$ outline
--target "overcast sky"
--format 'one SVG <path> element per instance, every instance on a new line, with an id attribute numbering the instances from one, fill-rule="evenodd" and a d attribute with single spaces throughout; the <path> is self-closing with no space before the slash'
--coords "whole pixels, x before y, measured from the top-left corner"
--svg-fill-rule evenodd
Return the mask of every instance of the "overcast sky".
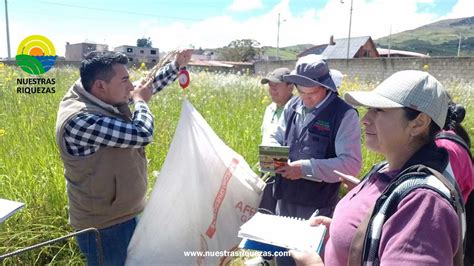
<path id="1" fill-rule="evenodd" d="M 43 35 L 50 39 L 55 46 L 57 55 L 64 56 L 66 42 L 77 43 L 85 41 L 108 44 L 110 50 L 119 45 L 135 45 L 138 37 L 151 37 L 154 46 L 165 52 L 178 47 L 191 45 L 197 48 L 213 48 L 225 46 L 232 40 L 246 38 L 255 39 L 263 45 L 277 46 L 277 36 L 278 14 L 280 14 L 280 47 L 298 44 L 320 44 L 328 42 L 330 34 L 337 38 L 348 38 L 350 0 L 315 0 L 225 0 L 221 1 L 201 0 L 145 0 L 129 1 L 107 0 L 73 0 L 69 1 L 47 0 L 8 0 L 11 54 L 15 57 L 20 41 L 31 34 Z M 389 34 L 390 30 L 395 33 L 414 28 L 443 19 L 474 16 L 474 0 L 353 0 L 352 30 L 350 36 L 371 36 L 375 39 Z M 4 1 L 2 0 L 0 16 L 0 57 L 7 57 L 7 52 Z"/>

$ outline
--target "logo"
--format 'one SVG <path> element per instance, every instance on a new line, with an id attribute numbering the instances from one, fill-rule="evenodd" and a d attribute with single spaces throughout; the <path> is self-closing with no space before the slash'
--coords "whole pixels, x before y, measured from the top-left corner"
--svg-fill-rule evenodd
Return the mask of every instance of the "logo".
<path id="1" fill-rule="evenodd" d="M 44 73 L 51 69 L 54 64 L 57 58 L 55 48 L 51 41 L 47 38 L 41 35 L 31 35 L 24 39 L 20 44 L 18 48 L 16 58 L 17 64 L 21 69 L 27 73 L 34 75 L 39 75 Z"/>

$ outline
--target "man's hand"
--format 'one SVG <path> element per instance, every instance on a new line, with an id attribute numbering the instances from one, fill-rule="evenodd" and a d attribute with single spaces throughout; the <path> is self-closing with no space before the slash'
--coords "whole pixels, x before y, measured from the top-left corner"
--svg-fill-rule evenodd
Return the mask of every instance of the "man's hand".
<path id="1" fill-rule="evenodd" d="M 302 178 L 303 175 L 302 170 L 302 165 L 300 162 L 296 161 L 297 162 L 291 162 L 287 164 L 276 169 L 276 173 L 280 174 L 285 178 L 292 180 L 296 180 Z"/>
<path id="2" fill-rule="evenodd" d="M 193 49 L 182 49 L 184 50 L 180 50 L 176 55 L 176 56 L 175 60 L 179 67 L 183 67 L 187 65 L 191 59 L 192 53 L 193 53 Z"/>
<path id="3" fill-rule="evenodd" d="M 130 92 L 132 98 L 134 102 L 143 101 L 147 103 L 151 98 L 153 94 L 152 91 L 153 90 L 151 85 L 153 81 L 154 80 L 150 80 L 146 81 L 147 80 L 143 79 L 136 83 L 138 84 L 134 87 L 134 90 Z"/>

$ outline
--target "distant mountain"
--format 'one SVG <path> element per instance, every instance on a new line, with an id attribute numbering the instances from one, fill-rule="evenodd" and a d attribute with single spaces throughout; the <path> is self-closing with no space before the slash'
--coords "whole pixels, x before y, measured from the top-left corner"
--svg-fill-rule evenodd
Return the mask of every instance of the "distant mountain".
<path id="1" fill-rule="evenodd" d="M 299 44 L 297 45 L 284 47 L 280 47 L 278 54 L 279 57 L 284 60 L 294 60 L 299 53 L 309 48 L 315 46 L 312 44 Z M 277 53 L 277 51 L 276 47 L 264 46 L 263 48 L 262 46 L 263 54 L 263 55 L 271 57 L 276 57 Z"/>
<path id="2" fill-rule="evenodd" d="M 461 34 L 461 39 L 460 56 L 474 56 L 474 17 L 463 18 L 444 20 L 422 26 L 418 28 L 391 35 L 390 39 L 391 45 L 391 49 L 404 50 L 427 54 L 429 53 L 432 56 L 456 56 L 458 52 L 459 38 Z M 388 48 L 389 36 L 374 40 L 375 43 L 382 48 Z"/>

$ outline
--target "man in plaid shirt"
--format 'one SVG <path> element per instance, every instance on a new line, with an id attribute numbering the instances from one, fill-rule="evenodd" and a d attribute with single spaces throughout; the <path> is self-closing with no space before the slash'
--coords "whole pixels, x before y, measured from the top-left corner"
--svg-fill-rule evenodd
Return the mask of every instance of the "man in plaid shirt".
<path id="1" fill-rule="evenodd" d="M 81 79 L 75 82 L 66 94 L 59 106 L 56 127 L 56 139 L 64 165 L 69 203 L 69 220 L 74 229 L 79 230 L 91 227 L 97 228 L 101 234 L 104 265 L 124 265 L 128 246 L 136 225 L 136 217 L 144 208 L 147 185 L 147 164 L 144 147 L 153 140 L 154 118 L 147 104 L 151 96 L 176 80 L 178 70 L 189 62 L 193 50 L 183 50 L 177 53 L 175 60 L 160 69 L 153 80 L 139 82 L 135 89 L 131 82 L 126 66 L 128 59 L 124 54 L 112 52 L 104 54 L 91 53 L 81 62 L 80 73 Z M 77 237 L 80 249 L 87 259 L 88 265 L 97 265 L 101 260 L 96 251 L 95 235 L 91 232 Z M 133 115 L 129 107 L 133 102 L 134 108 Z"/>

